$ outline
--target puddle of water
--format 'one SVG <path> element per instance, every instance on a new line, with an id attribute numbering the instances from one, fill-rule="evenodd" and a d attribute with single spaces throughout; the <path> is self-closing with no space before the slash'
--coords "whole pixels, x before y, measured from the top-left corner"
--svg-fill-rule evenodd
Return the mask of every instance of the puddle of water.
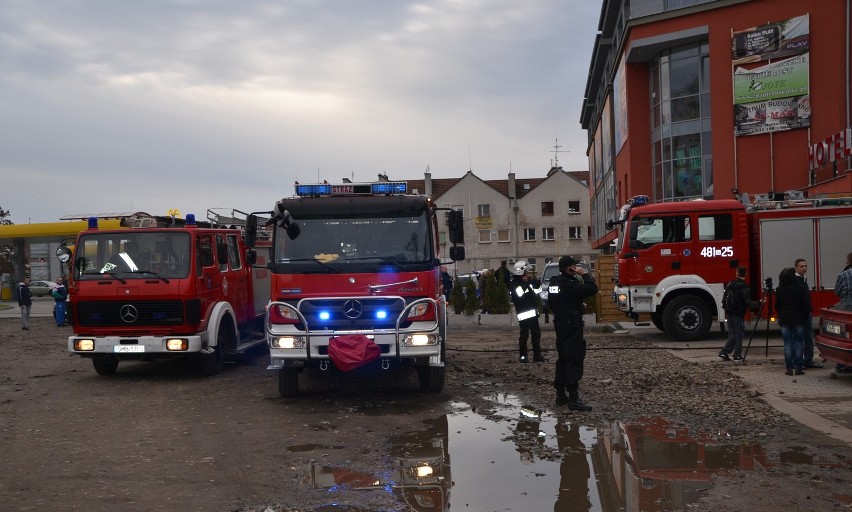
<path id="1" fill-rule="evenodd" d="M 718 436 L 693 435 L 685 428 L 673 425 L 660 418 L 628 423 L 614 421 L 600 431 L 553 416 L 550 412 L 528 409 L 513 395 L 500 394 L 488 397 L 495 405 L 487 418 L 463 403 L 452 403 L 455 413 L 441 416 L 428 422 L 424 430 L 394 438 L 390 455 L 394 462 L 392 468 L 380 475 L 358 473 L 344 468 L 316 465 L 309 467 L 313 486 L 333 491 L 339 486 L 350 488 L 383 489 L 394 494 L 414 511 L 447 511 L 452 503 L 453 509 L 514 511 L 551 510 L 556 512 L 595 511 L 601 512 L 662 511 L 685 508 L 712 485 L 713 474 L 734 469 L 752 469 L 793 462 L 815 463 L 798 451 L 781 453 L 778 460 L 769 460 L 759 444 L 724 444 L 725 433 Z"/>

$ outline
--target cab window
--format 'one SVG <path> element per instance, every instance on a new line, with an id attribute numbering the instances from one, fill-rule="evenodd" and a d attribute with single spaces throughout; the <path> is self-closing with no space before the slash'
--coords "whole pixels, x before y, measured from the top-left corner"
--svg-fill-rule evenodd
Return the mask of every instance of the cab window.
<path id="1" fill-rule="evenodd" d="M 703 215 L 698 217 L 699 235 L 699 240 L 703 241 L 722 240 L 729 240 L 733 239 L 733 223 L 731 214 L 714 214 L 712 215 Z"/>
<path id="2" fill-rule="evenodd" d="M 659 243 L 670 243 L 687 242 L 691 240 L 691 231 L 690 220 L 688 216 L 662 216 L 658 217 L 638 217 L 632 220 L 630 226 L 630 248 L 637 249 L 644 249 Z"/>

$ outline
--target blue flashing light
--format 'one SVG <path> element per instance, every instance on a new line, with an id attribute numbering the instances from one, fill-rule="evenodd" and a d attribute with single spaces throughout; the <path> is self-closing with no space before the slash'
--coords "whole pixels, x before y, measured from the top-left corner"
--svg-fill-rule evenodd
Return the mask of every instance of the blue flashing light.
<path id="1" fill-rule="evenodd" d="M 196 226 L 196 219 L 194 214 L 190 213 L 186 215 L 185 221 L 187 226 Z"/>
<path id="2" fill-rule="evenodd" d="M 379 182 L 371 184 L 371 193 L 376 194 L 407 194 L 407 183 L 403 182 Z"/>
<path id="3" fill-rule="evenodd" d="M 387 311 L 383 310 L 377 310 L 375 314 L 376 319 L 383 319 L 387 318 Z"/>
<path id="4" fill-rule="evenodd" d="M 296 195 L 302 197 L 311 197 L 331 195 L 332 189 L 330 184 L 324 183 L 326 184 L 298 184 L 295 186 L 296 190 Z"/>
<path id="5" fill-rule="evenodd" d="M 321 311 L 318 316 L 320 320 L 326 321 L 330 319 L 330 313 L 327 311 Z"/>
<path id="6" fill-rule="evenodd" d="M 88 229 L 98 229 L 98 218 L 96 217 L 88 217 Z"/>
<path id="7" fill-rule="evenodd" d="M 649 196 L 645 195 L 638 195 L 633 197 L 629 201 L 630 205 L 634 207 L 641 206 L 645 205 L 649 203 Z"/>

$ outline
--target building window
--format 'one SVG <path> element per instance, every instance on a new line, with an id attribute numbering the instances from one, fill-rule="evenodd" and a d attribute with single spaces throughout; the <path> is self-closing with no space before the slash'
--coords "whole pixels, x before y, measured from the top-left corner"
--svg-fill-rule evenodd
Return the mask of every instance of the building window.
<path id="1" fill-rule="evenodd" d="M 490 204 L 481 204 L 477 206 L 478 210 L 478 216 L 481 217 L 491 217 L 490 212 Z"/>
<path id="2" fill-rule="evenodd" d="M 575 240 L 577 239 L 581 239 L 582 235 L 582 227 L 580 226 L 572 226 L 570 227 L 569 228 L 569 239 Z"/>
<path id="3" fill-rule="evenodd" d="M 580 212 L 580 201 L 569 201 L 568 204 L 568 213 L 571 214 L 579 214 Z"/>
<path id="4" fill-rule="evenodd" d="M 509 230 L 498 230 L 497 233 L 497 242 L 500 243 L 510 242 L 510 234 Z"/>
<path id="5" fill-rule="evenodd" d="M 650 105 L 652 124 L 652 160 L 654 195 L 654 201 L 665 201 L 692 198 L 712 198 L 712 161 L 710 121 L 709 49 L 707 43 L 696 43 L 669 49 L 659 53 L 652 62 L 650 77 Z"/>
<path id="6" fill-rule="evenodd" d="M 535 241 L 535 229 L 533 228 L 524 228 L 523 231 L 523 237 L 524 241 Z"/>
<path id="7" fill-rule="evenodd" d="M 542 202 L 541 205 L 541 212 L 542 216 L 553 216 L 554 214 L 554 204 L 551 200 L 550 202 Z"/>
<path id="8" fill-rule="evenodd" d="M 542 240 L 551 240 L 549 241 L 555 240 L 555 232 L 553 227 L 544 227 L 546 228 L 542 228 Z"/>
<path id="9" fill-rule="evenodd" d="M 490 243 L 491 241 L 491 230 L 480 230 L 478 231 L 479 235 L 479 243 Z"/>

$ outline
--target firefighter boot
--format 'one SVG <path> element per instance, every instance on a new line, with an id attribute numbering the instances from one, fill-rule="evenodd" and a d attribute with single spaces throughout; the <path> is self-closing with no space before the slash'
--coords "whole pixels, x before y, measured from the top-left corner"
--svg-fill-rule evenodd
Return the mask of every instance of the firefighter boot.
<path id="1" fill-rule="evenodd" d="M 566 394 L 565 389 L 561 387 L 556 387 L 556 405 L 560 406 L 565 405 L 569 403 L 569 398 Z"/>
<path id="2" fill-rule="evenodd" d="M 579 396 L 578 389 L 576 385 L 569 385 L 568 390 L 568 397 L 567 404 L 569 409 L 575 411 L 591 411 L 593 407 L 582 402 Z"/>
<path id="3" fill-rule="evenodd" d="M 532 344 L 533 346 L 533 354 L 534 352 L 533 361 L 536 362 L 545 362 L 545 358 L 542 356 L 540 340 L 533 340 Z"/>

